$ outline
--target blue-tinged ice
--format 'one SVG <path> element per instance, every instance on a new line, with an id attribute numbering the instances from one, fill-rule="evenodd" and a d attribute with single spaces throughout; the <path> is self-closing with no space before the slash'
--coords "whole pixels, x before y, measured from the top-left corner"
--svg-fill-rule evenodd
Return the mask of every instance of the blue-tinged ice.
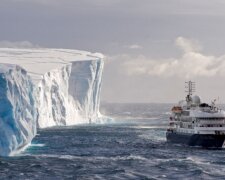
<path id="1" fill-rule="evenodd" d="M 0 156 L 7 156 L 15 153 L 31 142 L 36 133 L 37 110 L 35 97 L 34 92 L 34 86 L 30 78 L 25 70 L 17 65 L 4 64 L 0 64 Z"/>
<path id="2" fill-rule="evenodd" d="M 102 123 L 106 122 L 109 118 L 105 118 L 99 113 L 100 97 L 102 75 L 104 64 L 103 59 L 99 58 L 98 60 L 97 58 L 93 60 L 77 61 L 71 62 L 60 68 L 52 70 L 45 74 L 42 79 L 38 86 L 39 111 L 38 126 L 42 128 L 54 126 L 64 126 L 80 124 L 95 123 Z"/>
<path id="3" fill-rule="evenodd" d="M 40 128 L 56 126 L 64 126 L 80 124 L 97 123 L 105 123 L 112 120 L 101 115 L 99 111 L 101 86 L 104 63 L 104 56 L 99 53 L 91 53 L 83 51 L 59 49 L 22 49 L 0 48 L 0 136 L 0 155 L 9 155 L 16 152 L 28 144 L 36 134 L 36 125 Z M 6 62 L 12 64 L 1 64 Z"/>

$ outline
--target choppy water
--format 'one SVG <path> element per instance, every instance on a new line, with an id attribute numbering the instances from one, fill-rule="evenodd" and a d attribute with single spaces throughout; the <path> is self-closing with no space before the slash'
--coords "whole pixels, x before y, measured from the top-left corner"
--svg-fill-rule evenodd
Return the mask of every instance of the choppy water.
<path id="1" fill-rule="evenodd" d="M 116 123 L 109 125 L 75 126 L 77 127 L 47 129 L 39 131 L 31 146 L 19 156 L 4 158 L 0 158 L 0 179 L 98 179 L 225 179 L 225 150 L 210 150 L 180 146 L 166 143 L 165 134 L 166 125 L 169 114 L 170 105 L 148 104 L 116 105 L 110 104 L 103 106 L 102 110 L 107 114 L 116 117 Z"/>

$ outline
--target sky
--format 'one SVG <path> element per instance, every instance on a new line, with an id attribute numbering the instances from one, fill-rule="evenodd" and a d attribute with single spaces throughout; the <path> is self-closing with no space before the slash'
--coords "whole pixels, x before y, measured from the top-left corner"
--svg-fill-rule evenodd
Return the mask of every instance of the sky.
<path id="1" fill-rule="evenodd" d="M 102 52 L 105 56 L 105 67 L 103 79 L 101 99 L 105 102 L 116 102 L 127 103 L 131 102 L 148 103 L 152 102 L 161 103 L 169 103 L 176 102 L 185 97 L 184 86 L 185 81 L 191 80 L 196 82 L 196 92 L 201 98 L 207 102 L 217 98 L 220 103 L 225 103 L 225 13 L 225 0 L 173 0 L 0 0 L 0 47 L 16 47 L 37 48 L 41 47 L 52 48 L 65 48 L 83 50 L 94 52 Z"/>

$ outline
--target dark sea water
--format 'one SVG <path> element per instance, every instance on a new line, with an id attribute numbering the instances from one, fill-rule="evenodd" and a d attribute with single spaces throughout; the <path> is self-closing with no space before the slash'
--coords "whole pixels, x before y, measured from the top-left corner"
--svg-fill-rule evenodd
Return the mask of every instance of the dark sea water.
<path id="1" fill-rule="evenodd" d="M 166 142 L 165 134 L 167 122 L 169 116 L 170 104 L 104 104 L 101 109 L 102 112 L 111 116 L 115 119 L 114 123 L 106 125 L 93 125 L 69 127 L 45 129 L 39 131 L 31 146 L 21 154 L 13 157 L 4 158 L 0 157 L 0 179 L 77 179 L 161 179 L 225 179 L 225 149 L 219 150 L 210 150 L 199 148 L 188 147 L 170 144 Z"/>

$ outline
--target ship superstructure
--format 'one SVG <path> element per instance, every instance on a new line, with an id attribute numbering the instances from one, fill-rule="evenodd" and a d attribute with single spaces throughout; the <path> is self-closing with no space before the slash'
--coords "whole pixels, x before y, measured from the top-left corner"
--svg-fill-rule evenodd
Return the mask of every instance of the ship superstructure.
<path id="1" fill-rule="evenodd" d="M 194 97 L 193 94 L 195 91 L 195 83 L 190 81 L 186 83 L 186 89 L 187 95 L 185 100 L 180 101 L 177 105 L 172 108 L 172 112 L 169 123 L 169 127 L 166 134 L 168 143 L 169 142 L 185 144 L 192 146 L 213 147 L 218 148 L 222 147 L 225 139 L 225 111 L 222 110 L 215 106 L 215 99 L 210 105 L 206 103 L 202 103 L 200 97 L 196 95 Z"/>

